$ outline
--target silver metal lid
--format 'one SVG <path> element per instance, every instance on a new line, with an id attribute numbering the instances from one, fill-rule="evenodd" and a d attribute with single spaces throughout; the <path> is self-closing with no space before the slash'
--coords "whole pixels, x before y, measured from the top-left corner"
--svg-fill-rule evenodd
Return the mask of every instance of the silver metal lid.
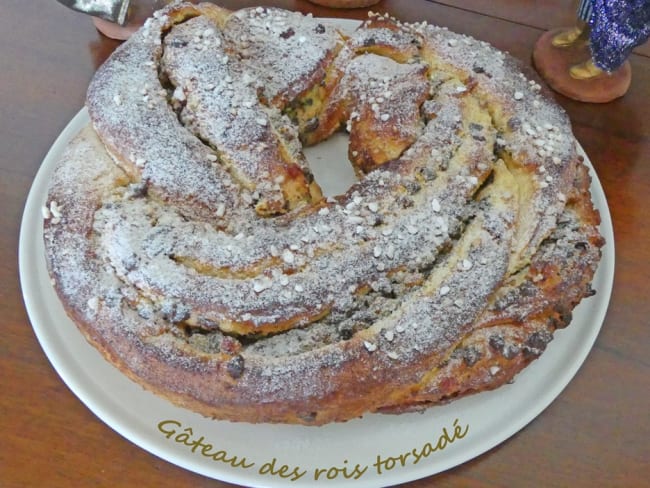
<path id="1" fill-rule="evenodd" d="M 112 22 L 122 25 L 126 23 L 129 4 L 131 0 L 57 0 L 62 4 L 74 10 Z"/>

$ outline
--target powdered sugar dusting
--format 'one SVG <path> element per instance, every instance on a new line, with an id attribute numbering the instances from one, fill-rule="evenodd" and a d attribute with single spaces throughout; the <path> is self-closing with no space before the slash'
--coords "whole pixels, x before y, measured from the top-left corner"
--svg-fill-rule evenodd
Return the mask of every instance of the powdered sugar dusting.
<path id="1" fill-rule="evenodd" d="M 325 69 L 331 60 L 342 37 L 330 26 L 322 23 L 317 19 L 281 9 L 267 8 L 242 9 L 229 17 L 224 29 L 224 35 L 235 52 L 239 53 L 243 66 L 249 71 L 256 74 L 255 82 L 267 102 L 280 107 L 292 100 L 324 77 Z"/>
<path id="2" fill-rule="evenodd" d="M 317 19 L 276 9 L 245 9 L 216 22 L 191 4 L 174 4 L 151 20 L 99 70 L 89 89 L 88 105 L 95 132 L 88 128 L 72 143 L 55 174 L 43 215 L 48 264 L 63 302 L 92 342 L 150 387 L 186 396 L 211 415 L 256 421 L 324 422 L 344 419 L 383 407 L 387 398 L 408 398 L 482 324 L 514 319 L 499 308 L 510 299 L 519 315 L 533 314 L 537 304 L 576 303 L 588 291 L 584 284 L 598 256 L 596 231 L 581 221 L 588 210 L 570 210 L 585 196 L 571 188 L 580 172 L 567 116 L 539 92 L 539 86 L 519 74 L 511 59 L 482 42 L 425 24 L 404 24 L 385 16 L 374 16 L 347 40 Z M 309 101 L 321 103 L 314 120 L 348 126 L 351 162 L 365 175 L 344 194 L 323 200 L 306 195 L 295 209 L 286 207 L 291 177 L 310 177 L 289 107 Z M 576 247 L 586 250 L 564 271 L 574 290 L 535 301 L 524 294 L 522 282 L 546 294 L 544 271 Z M 332 63 L 338 71 L 329 100 L 303 98 L 311 86 L 324 80 Z M 269 219 L 254 211 L 262 201 L 287 213 Z M 503 364 L 484 368 L 504 382 Z M 571 222 L 570 231 L 558 224 L 558 215 Z M 468 364 L 477 360 L 472 350 L 463 356 Z M 299 52 L 299 63 L 285 60 Z"/>
<path id="3" fill-rule="evenodd" d="M 222 60 L 228 56 L 222 36 L 214 32 L 206 41 L 202 34 L 213 24 L 205 17 L 196 17 L 174 28 L 164 39 L 165 50 L 162 60 L 162 70 L 183 94 L 183 103 L 180 109 L 180 117 L 184 124 L 218 153 L 220 159 L 241 186 L 252 193 L 257 192 L 256 200 L 262 200 L 266 206 L 280 209 L 284 207 L 284 198 L 280 184 L 271 178 L 286 174 L 291 165 L 300 173 L 301 167 L 294 162 L 283 159 L 282 140 L 274 133 L 269 116 L 262 108 L 257 96 L 257 72 L 248 70 L 232 55 L 228 63 Z"/>

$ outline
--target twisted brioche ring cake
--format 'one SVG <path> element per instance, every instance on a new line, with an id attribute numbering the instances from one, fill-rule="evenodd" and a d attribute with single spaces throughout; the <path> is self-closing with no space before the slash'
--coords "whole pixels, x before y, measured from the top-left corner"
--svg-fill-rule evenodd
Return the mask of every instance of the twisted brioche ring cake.
<path id="1" fill-rule="evenodd" d="M 592 205 L 587 170 L 578 154 L 567 115 L 522 74 L 512 58 L 479 41 L 427 24 L 408 24 L 374 14 L 349 36 L 314 18 L 274 8 L 257 8 L 231 12 L 213 5 L 175 4 L 156 14 L 98 70 L 88 90 L 87 105 L 92 123 L 72 140 L 52 178 L 45 213 L 44 234 L 49 271 L 65 309 L 87 339 L 115 366 L 147 389 L 206 416 L 236 421 L 320 424 L 351 419 L 365 413 L 410 411 L 503 385 L 543 352 L 555 329 L 568 325 L 573 307 L 592 292 L 590 284 L 600 257 L 599 215 Z M 341 129 L 349 132 L 349 158 L 359 178 L 342 196 L 324 198 L 303 153 L 303 146 L 319 143 Z"/>

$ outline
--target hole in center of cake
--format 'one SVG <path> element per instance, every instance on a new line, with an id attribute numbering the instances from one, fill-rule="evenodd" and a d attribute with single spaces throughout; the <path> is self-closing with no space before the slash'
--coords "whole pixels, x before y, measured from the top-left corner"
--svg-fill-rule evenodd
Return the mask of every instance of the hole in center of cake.
<path id="1" fill-rule="evenodd" d="M 316 181 L 321 187 L 324 196 L 333 196 L 345 193 L 358 179 L 348 157 L 349 136 L 344 133 L 337 133 L 328 139 L 314 146 L 305 148 L 304 152 Z"/>

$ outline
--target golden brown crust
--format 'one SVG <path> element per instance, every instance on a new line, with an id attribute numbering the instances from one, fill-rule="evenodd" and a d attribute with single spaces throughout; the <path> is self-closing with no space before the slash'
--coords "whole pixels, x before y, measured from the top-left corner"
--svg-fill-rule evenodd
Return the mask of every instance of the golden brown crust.
<path id="1" fill-rule="evenodd" d="M 87 95 L 92 124 L 71 142 L 51 182 L 44 231 L 48 268 L 65 309 L 91 344 L 130 378 L 175 403 L 212 417 L 249 422 L 282 422 L 318 425 L 378 411 L 398 412 L 444 402 L 464 394 L 496 388 L 511 379 L 544 350 L 556 328 L 568 325 L 572 309 L 587 295 L 600 255 L 599 218 L 590 200 L 588 171 L 579 159 L 566 115 L 517 70 L 514 61 L 483 43 L 432 26 L 403 24 L 386 16 L 375 16 L 347 37 L 317 20 L 276 9 L 247 9 L 232 13 L 219 8 L 184 4 L 159 13 L 113 55 L 95 76 Z M 341 127 L 350 133 L 350 158 L 361 180 L 337 198 L 322 199 L 298 142 L 317 143 Z M 301 61 L 287 67 L 277 61 L 299 52 Z"/>

